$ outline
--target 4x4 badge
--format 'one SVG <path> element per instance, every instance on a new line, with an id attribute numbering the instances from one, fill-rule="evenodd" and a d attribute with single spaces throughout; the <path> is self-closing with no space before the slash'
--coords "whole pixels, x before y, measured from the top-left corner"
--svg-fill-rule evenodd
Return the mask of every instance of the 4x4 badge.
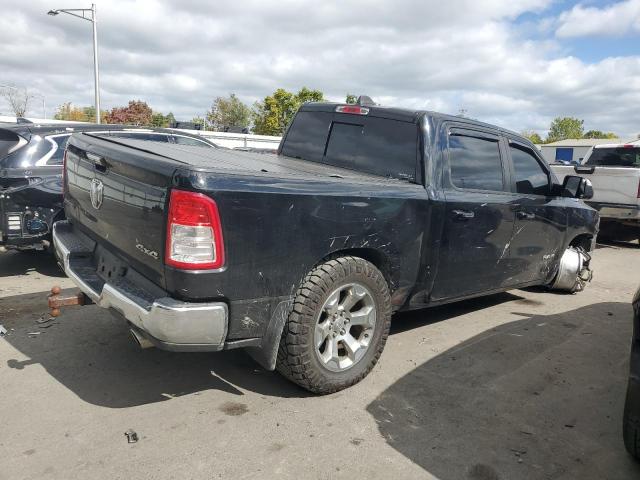
<path id="1" fill-rule="evenodd" d="M 104 186 L 102 182 L 98 179 L 94 178 L 91 183 L 90 190 L 90 197 L 92 206 L 96 209 L 100 209 L 103 202 L 103 196 Z"/>

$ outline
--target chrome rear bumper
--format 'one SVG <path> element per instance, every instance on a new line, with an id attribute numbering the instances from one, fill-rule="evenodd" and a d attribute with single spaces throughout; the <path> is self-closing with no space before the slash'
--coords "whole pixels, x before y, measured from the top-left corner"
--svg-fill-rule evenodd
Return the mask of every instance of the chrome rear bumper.
<path id="1" fill-rule="evenodd" d="M 74 231 L 73 226 L 67 221 L 54 223 L 53 234 L 53 241 L 57 256 L 67 276 L 95 303 L 101 307 L 109 309 L 121 315 L 158 347 L 166 350 L 179 351 L 215 351 L 223 349 L 227 333 L 228 317 L 228 309 L 226 304 L 221 302 L 207 303 L 195 303 L 179 301 L 168 296 L 153 298 L 143 294 L 141 287 L 124 278 L 116 283 L 105 282 L 87 264 L 93 253 L 93 242 L 83 235 Z"/>

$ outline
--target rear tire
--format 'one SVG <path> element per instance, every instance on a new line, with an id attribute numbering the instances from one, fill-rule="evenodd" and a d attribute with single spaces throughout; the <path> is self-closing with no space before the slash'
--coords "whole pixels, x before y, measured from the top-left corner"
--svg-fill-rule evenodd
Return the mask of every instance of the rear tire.
<path id="1" fill-rule="evenodd" d="M 279 347 L 276 368 L 285 377 L 313 393 L 327 394 L 339 391 L 355 384 L 367 376 L 377 362 L 384 348 L 388 336 L 391 316 L 391 304 L 389 290 L 383 275 L 372 263 L 358 257 L 346 256 L 330 260 L 316 267 L 307 275 L 297 293 L 292 310 L 284 327 Z"/>

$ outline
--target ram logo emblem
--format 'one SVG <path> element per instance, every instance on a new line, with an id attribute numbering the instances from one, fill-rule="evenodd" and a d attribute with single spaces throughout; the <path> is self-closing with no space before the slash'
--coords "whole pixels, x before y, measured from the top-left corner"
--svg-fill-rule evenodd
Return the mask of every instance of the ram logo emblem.
<path id="1" fill-rule="evenodd" d="M 98 179 L 94 178 L 91 183 L 90 190 L 90 197 L 92 206 L 97 210 L 100 209 L 103 202 L 104 186 L 103 182 Z"/>

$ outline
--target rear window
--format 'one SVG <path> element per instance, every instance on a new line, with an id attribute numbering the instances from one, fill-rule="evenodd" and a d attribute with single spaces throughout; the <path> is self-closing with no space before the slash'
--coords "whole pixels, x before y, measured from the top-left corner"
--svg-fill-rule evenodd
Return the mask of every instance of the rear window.
<path id="1" fill-rule="evenodd" d="M 14 151 L 22 145 L 19 144 L 24 144 L 27 142 L 23 139 L 17 134 L 9 130 L 0 129 L 0 160 L 5 158 L 13 151 Z"/>
<path id="2" fill-rule="evenodd" d="M 590 156 L 585 163 L 587 165 L 602 166 L 625 167 L 640 167 L 640 147 L 621 147 L 619 148 L 594 148 Z"/>
<path id="3" fill-rule="evenodd" d="M 328 134 L 334 114 L 326 112 L 298 112 L 295 117 L 294 121 L 290 128 L 283 145 L 282 154 L 287 156 L 319 162 L 323 161 L 324 151 Z"/>
<path id="4" fill-rule="evenodd" d="M 301 158 L 334 166 L 387 177 L 415 180 L 416 176 L 417 142 L 418 134 L 417 125 L 413 123 L 366 116 L 355 116 L 325 112 L 298 112 L 281 151 L 284 155 Z"/>
<path id="5" fill-rule="evenodd" d="M 31 136 L 29 142 L 24 146 L 9 154 L 5 161 L 6 167 L 11 168 L 28 168 L 45 165 L 49 155 L 55 149 L 54 145 L 46 138 L 36 134 Z M 38 162 L 44 159 L 44 161 L 39 165 Z"/>
<path id="6" fill-rule="evenodd" d="M 70 135 L 56 135 L 58 136 L 49 137 L 51 141 L 55 142 L 57 147 L 52 156 L 47 160 L 46 165 L 62 165 L 63 163 L 64 152 Z"/>

